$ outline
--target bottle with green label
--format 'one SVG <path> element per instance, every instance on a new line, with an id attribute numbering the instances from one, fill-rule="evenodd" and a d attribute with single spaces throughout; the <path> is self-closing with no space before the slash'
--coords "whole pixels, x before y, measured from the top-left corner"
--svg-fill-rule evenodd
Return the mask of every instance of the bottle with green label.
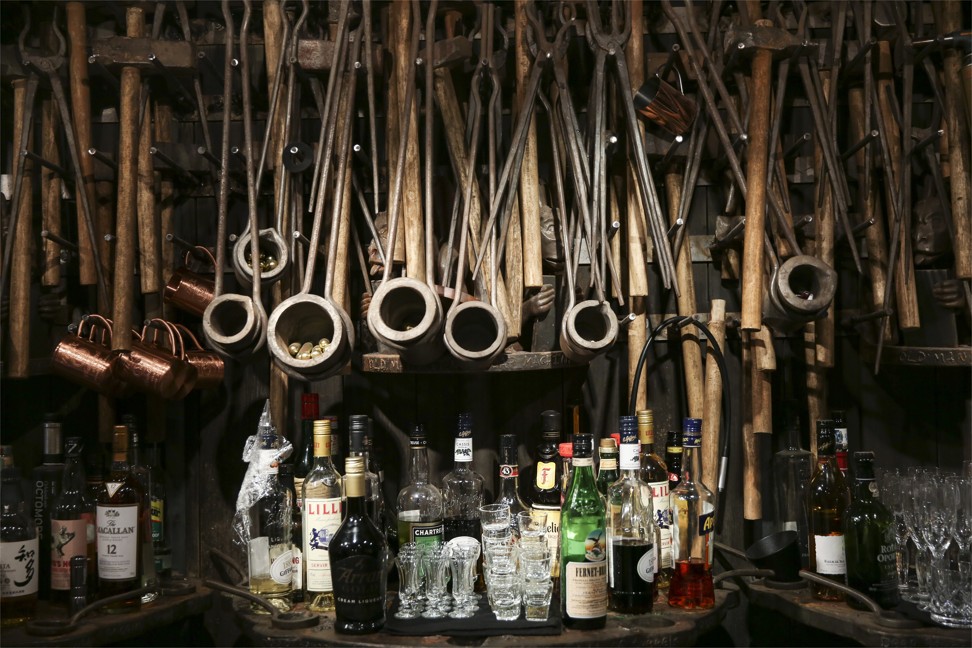
<path id="1" fill-rule="evenodd" d="M 573 475 L 564 501 L 561 518 L 561 605 L 563 622 L 566 627 L 576 629 L 597 629 L 605 627 L 607 612 L 607 578 L 605 504 L 597 490 L 593 472 L 593 436 L 587 432 L 573 435 Z"/>
<path id="2" fill-rule="evenodd" d="M 409 542 L 426 543 L 437 543 L 443 540 L 443 505 L 441 492 L 429 480 L 429 471 L 426 434 L 422 425 L 415 425 L 411 431 L 409 440 L 410 450 L 406 484 L 401 490 L 398 496 L 398 539 L 399 545 Z"/>

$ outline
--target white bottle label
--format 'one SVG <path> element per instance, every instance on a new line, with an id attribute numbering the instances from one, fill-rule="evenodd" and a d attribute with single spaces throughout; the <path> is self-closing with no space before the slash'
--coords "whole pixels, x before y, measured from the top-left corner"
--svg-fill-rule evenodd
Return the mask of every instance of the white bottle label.
<path id="1" fill-rule="evenodd" d="M 665 481 L 648 483 L 648 487 L 651 489 L 653 513 L 656 525 L 659 529 L 660 543 L 658 550 L 660 567 L 666 569 L 673 567 L 672 550 L 671 511 L 670 506 L 669 483 Z"/>
<path id="2" fill-rule="evenodd" d="M 619 462 L 621 470 L 637 470 L 640 466 L 640 446 L 637 444 L 622 444 L 619 449 Z"/>
<path id="3" fill-rule="evenodd" d="M 0 596 L 5 598 L 24 596 L 37 593 L 39 580 L 38 571 L 39 555 L 38 550 L 38 539 L 35 537 L 29 540 L 5 542 L 0 543 Z"/>
<path id="4" fill-rule="evenodd" d="M 642 580 L 649 583 L 653 582 L 655 573 L 657 572 L 656 551 L 654 546 L 649 550 L 639 559 L 637 566 L 637 573 Z"/>
<path id="5" fill-rule="evenodd" d="M 471 438 L 455 438 L 454 455 L 454 461 L 459 462 L 473 462 L 473 439 Z"/>
<path id="6" fill-rule="evenodd" d="M 51 520 L 52 535 L 51 550 L 51 589 L 65 591 L 70 589 L 70 561 L 73 556 L 85 556 L 87 548 L 87 532 L 88 520 L 82 518 L 74 520 Z"/>
<path id="7" fill-rule="evenodd" d="M 277 556 L 271 564 L 270 573 L 272 580 L 279 585 L 292 585 L 293 577 L 293 551 L 289 548 Z"/>
<path id="8" fill-rule="evenodd" d="M 138 504 L 112 506 L 97 506 L 96 521 L 97 533 L 98 575 L 101 580 L 125 580 L 135 578 L 137 574 L 138 540 Z"/>
<path id="9" fill-rule="evenodd" d="M 567 615 L 577 619 L 602 617 L 606 615 L 607 605 L 607 561 L 602 560 L 598 562 L 567 562 L 564 567 L 564 578 L 566 610 Z"/>
<path id="10" fill-rule="evenodd" d="M 292 550 L 293 557 L 292 560 L 292 586 L 294 591 L 299 591 L 303 589 L 303 575 L 302 552 L 298 547 L 294 546 Z"/>
<path id="11" fill-rule="evenodd" d="M 331 540 L 341 523 L 341 498 L 307 498 L 304 502 L 303 514 L 304 550 L 304 560 L 306 564 L 307 590 L 314 592 L 328 592 L 333 590 L 328 549 Z"/>
<path id="12" fill-rule="evenodd" d="M 843 535 L 814 535 L 815 555 L 815 570 L 818 574 L 827 575 L 842 575 L 846 573 L 845 545 Z"/>

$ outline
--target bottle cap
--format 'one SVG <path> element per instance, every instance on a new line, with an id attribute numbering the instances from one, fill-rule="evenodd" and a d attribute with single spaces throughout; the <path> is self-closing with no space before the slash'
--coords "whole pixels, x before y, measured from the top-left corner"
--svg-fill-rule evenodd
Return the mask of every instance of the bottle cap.
<path id="1" fill-rule="evenodd" d="M 332 433 L 330 421 L 326 419 L 318 419 L 313 422 L 313 434 L 317 435 L 320 434 L 325 434 L 329 435 Z"/>
<path id="2" fill-rule="evenodd" d="M 821 419 L 817 421 L 817 454 L 826 456 L 833 455 L 835 451 L 835 436 L 833 428 L 833 421 L 828 419 Z"/>
<path id="3" fill-rule="evenodd" d="M 559 444 L 559 453 L 561 457 L 569 459 L 573 457 L 573 444 L 570 442 L 564 442 Z"/>
<path id="4" fill-rule="evenodd" d="M 589 433 L 580 433 L 574 435 L 573 444 L 573 457 L 578 458 L 588 458 L 592 456 L 593 450 L 593 435 Z"/>
<path id="5" fill-rule="evenodd" d="M 683 419 L 683 432 L 692 432 L 699 433 L 701 432 L 702 420 L 698 418 L 691 418 L 687 417 Z"/>
<path id="6" fill-rule="evenodd" d="M 874 463 L 875 457 L 873 452 L 869 451 L 855 451 L 853 455 L 854 473 L 857 480 L 875 480 L 874 467 Z"/>
<path id="7" fill-rule="evenodd" d="M 345 460 L 345 470 L 347 475 L 359 474 L 357 475 L 364 474 L 364 459 L 361 457 L 350 457 Z"/>
<path id="8" fill-rule="evenodd" d="M 411 448 L 423 448 L 427 446 L 427 439 L 423 424 L 415 424 L 412 428 L 409 435 L 409 444 Z"/>
<path id="9" fill-rule="evenodd" d="M 69 457 L 78 457 L 82 455 L 84 450 L 84 441 L 82 437 L 68 437 L 65 442 L 65 455 Z"/>
<path id="10" fill-rule="evenodd" d="M 541 413 L 541 428 L 543 433 L 552 432 L 556 432 L 558 437 L 562 429 L 562 417 L 560 412 L 553 410 L 546 410 Z"/>
<path id="11" fill-rule="evenodd" d="M 509 465 L 517 464 L 517 453 L 518 447 L 516 435 L 512 434 L 504 434 L 500 436 L 500 464 Z"/>
<path id="12" fill-rule="evenodd" d="M 116 461 L 118 455 L 127 456 L 128 446 L 128 438 L 129 428 L 125 425 L 116 425 L 113 429 L 113 439 L 112 443 L 113 451 L 116 456 Z"/>
<path id="13" fill-rule="evenodd" d="M 301 396 L 301 403 L 302 419 L 307 420 L 316 420 L 319 416 L 319 394 L 315 393 L 303 393 Z"/>
<path id="14" fill-rule="evenodd" d="M 601 438 L 599 442 L 599 447 L 602 452 L 607 451 L 612 452 L 617 450 L 617 445 L 616 440 L 612 437 Z"/>
<path id="15" fill-rule="evenodd" d="M 623 444 L 626 445 L 638 444 L 639 443 L 637 428 L 634 423 L 635 417 L 625 416 L 621 418 L 620 422 L 619 447 Z"/>
<path id="16" fill-rule="evenodd" d="M 46 420 L 43 424 L 43 448 L 42 453 L 45 455 L 62 455 L 62 440 L 61 425 L 59 422 Z"/>
<path id="17" fill-rule="evenodd" d="M 637 422 L 639 426 L 653 426 L 653 410 L 649 409 L 639 410 L 637 413 Z"/>
<path id="18" fill-rule="evenodd" d="M 462 437 L 472 437 L 472 413 L 465 412 L 460 414 L 458 418 L 457 429 L 458 433 L 457 436 Z"/>
<path id="19" fill-rule="evenodd" d="M 365 449 L 364 437 L 365 433 L 363 429 L 357 429 L 352 427 L 349 433 L 350 447 L 350 451 L 356 453 L 362 453 Z"/>

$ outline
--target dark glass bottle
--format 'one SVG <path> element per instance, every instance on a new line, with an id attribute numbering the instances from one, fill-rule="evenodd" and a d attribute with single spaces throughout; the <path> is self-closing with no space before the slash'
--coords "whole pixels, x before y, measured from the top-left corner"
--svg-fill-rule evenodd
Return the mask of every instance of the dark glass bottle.
<path id="1" fill-rule="evenodd" d="M 846 481 L 849 465 L 848 466 L 849 449 L 849 438 L 847 424 L 845 420 L 845 412 L 842 410 L 833 410 L 832 417 L 834 427 L 835 445 L 835 459 L 839 468 Z"/>
<path id="2" fill-rule="evenodd" d="M 171 577 L 172 567 L 172 556 L 169 541 L 169 530 L 167 517 L 169 513 L 166 485 L 166 475 L 163 469 L 161 447 L 157 443 L 145 448 L 145 461 L 153 476 L 149 495 L 151 530 L 151 535 L 156 575 L 163 579 Z"/>
<path id="3" fill-rule="evenodd" d="M 519 496 L 519 474 L 517 454 L 517 445 L 516 436 L 512 434 L 505 434 L 500 436 L 499 461 L 499 482 L 498 493 L 494 503 L 505 503 L 509 505 L 511 514 L 511 524 L 516 530 L 517 524 L 517 513 L 527 510 L 527 506 Z"/>
<path id="4" fill-rule="evenodd" d="M 847 584 L 869 596 L 885 608 L 892 608 L 899 603 L 896 563 L 896 549 L 893 516 L 877 497 L 877 484 L 874 472 L 874 453 L 861 451 L 852 453 L 855 479 L 851 503 L 844 514 L 844 536 L 846 555 Z M 848 598 L 848 604 L 857 609 L 868 609 L 852 598 Z"/>
<path id="5" fill-rule="evenodd" d="M 54 500 L 60 492 L 62 475 L 64 469 L 61 425 L 53 414 L 45 414 L 43 426 L 43 447 L 42 464 L 32 470 L 32 510 L 34 522 L 38 529 L 39 546 L 43 548 L 39 556 L 39 599 L 49 600 L 51 585 L 51 566 L 49 549 L 51 545 L 50 511 Z"/>
<path id="6" fill-rule="evenodd" d="M 129 461 L 130 471 L 139 484 L 143 496 L 143 500 L 140 512 L 140 541 L 142 545 L 141 559 L 142 563 L 142 587 L 157 583 L 157 575 L 155 569 L 154 549 L 151 518 L 151 494 L 156 475 L 150 466 L 143 461 L 140 439 L 140 432 L 134 415 L 127 414 L 122 416 L 122 421 L 128 429 L 129 437 Z M 158 592 L 151 592 L 143 595 L 142 602 L 147 603 L 155 600 L 158 596 Z"/>
<path id="7" fill-rule="evenodd" d="M 667 590 L 673 571 L 671 522 L 672 514 L 670 506 L 668 471 L 664 462 L 654 451 L 653 410 L 641 410 L 637 412 L 639 441 L 641 446 L 640 467 L 640 478 L 650 490 L 654 521 L 658 529 L 658 572 L 656 583 L 658 590 Z"/>
<path id="8" fill-rule="evenodd" d="M 140 589 L 144 566 L 142 556 L 145 512 L 143 506 L 145 498 L 138 481 L 132 473 L 128 460 L 128 427 L 124 425 L 114 426 L 113 437 L 113 461 L 97 501 L 96 516 L 99 592 L 103 598 Z M 134 597 L 125 601 L 103 608 L 108 612 L 127 612 L 139 610 L 141 603 L 141 597 Z"/>
<path id="9" fill-rule="evenodd" d="M 843 531 L 843 515 L 849 503 L 848 489 L 834 457 L 835 443 L 832 420 L 818 420 L 817 425 L 817 465 L 807 491 L 807 501 L 810 532 L 809 545 L 810 570 L 839 582 L 846 581 L 845 541 Z M 839 601 L 845 597 L 839 591 L 811 582 L 811 591 L 814 597 L 822 600 Z"/>
<path id="10" fill-rule="evenodd" d="M 467 536 L 479 539 L 481 535 L 479 508 L 484 504 L 484 478 L 472 468 L 473 456 L 473 437 L 471 415 L 463 412 L 459 417 L 454 448 L 454 469 L 442 479 L 442 495 L 444 510 L 444 539 L 447 541 L 460 536 Z"/>
<path id="11" fill-rule="evenodd" d="M 363 457 L 349 457 L 345 464 L 347 472 L 345 481 L 347 514 L 331 541 L 328 548 L 334 589 L 335 617 L 334 627 L 336 632 L 348 634 L 364 634 L 378 631 L 383 627 L 385 619 L 385 601 L 386 595 L 385 562 L 388 550 L 384 536 L 366 511 L 364 468 Z"/>
<path id="12" fill-rule="evenodd" d="M 562 428 L 560 413 L 552 410 L 547 410 L 541 413 L 542 439 L 536 450 L 537 458 L 532 471 L 532 477 L 529 488 L 529 500 L 532 508 L 546 513 L 547 526 L 546 535 L 547 543 L 554 557 L 558 556 L 560 539 L 560 523 L 562 500 L 561 481 L 563 470 L 560 460 L 558 447 Z M 553 578 L 559 578 L 559 560 L 554 559 L 552 567 Z"/>
<path id="13" fill-rule="evenodd" d="M 681 430 L 673 430 L 669 433 L 666 447 L 665 464 L 668 470 L 669 478 L 669 493 L 673 492 L 680 482 L 683 462 L 683 439 Z"/>
<path id="14" fill-rule="evenodd" d="M 608 488 L 620 478 L 620 473 L 618 467 L 618 446 L 616 440 L 611 437 L 600 438 L 599 447 L 600 460 L 596 482 L 597 490 L 603 497 L 607 497 Z"/>
<path id="15" fill-rule="evenodd" d="M 301 397 L 301 449 L 295 461 L 294 476 L 294 483 L 297 500 L 295 500 L 294 516 L 299 518 L 302 508 L 302 484 L 308 473 L 312 470 L 314 462 L 314 448 L 313 431 L 314 421 L 319 418 L 319 395 L 315 393 L 303 393 Z"/>
<path id="16" fill-rule="evenodd" d="M 349 416 L 349 457 L 362 457 L 364 464 L 364 470 L 366 489 L 366 503 L 368 511 L 376 525 L 381 529 L 381 523 L 384 504 L 379 476 L 369 468 L 370 458 L 367 451 L 367 440 L 368 417 L 360 414 Z"/>
<path id="17" fill-rule="evenodd" d="M 0 626 L 5 627 L 16 625 L 32 619 L 36 615 L 39 575 L 39 549 L 37 529 L 27 510 L 19 470 L 11 465 L 0 469 Z"/>
<path id="18" fill-rule="evenodd" d="M 66 459 L 61 484 L 61 492 L 54 501 L 51 511 L 52 542 L 49 549 L 51 569 L 51 602 L 64 608 L 71 607 L 71 559 L 76 556 L 84 556 L 89 583 L 94 580 L 96 559 L 94 505 L 87 497 L 84 467 L 82 462 L 83 442 L 80 437 L 69 437 L 65 443 Z"/>
<path id="19" fill-rule="evenodd" d="M 605 627 L 607 610 L 607 577 L 605 511 L 604 501 L 597 491 L 593 471 L 593 439 L 591 433 L 574 434 L 573 449 L 573 477 L 564 502 L 561 520 L 561 604 L 563 622 L 566 627 L 574 629 L 598 629 Z"/>

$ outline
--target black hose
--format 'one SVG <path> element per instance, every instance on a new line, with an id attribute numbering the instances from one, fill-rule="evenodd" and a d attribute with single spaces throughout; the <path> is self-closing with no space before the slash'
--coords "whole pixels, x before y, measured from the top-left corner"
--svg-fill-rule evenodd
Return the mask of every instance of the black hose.
<path id="1" fill-rule="evenodd" d="M 722 527 L 730 445 L 731 397 L 728 371 L 723 352 L 706 325 L 691 316 L 674 316 L 664 320 L 654 328 L 646 341 L 639 358 L 631 388 L 631 394 L 629 402 L 629 415 L 636 415 L 637 390 L 649 350 L 662 330 L 670 326 L 680 329 L 691 323 L 704 333 L 710 345 L 722 378 L 722 397 L 724 410 L 721 427 L 721 451 L 717 490 L 716 515 L 716 531 L 721 533 Z"/>

